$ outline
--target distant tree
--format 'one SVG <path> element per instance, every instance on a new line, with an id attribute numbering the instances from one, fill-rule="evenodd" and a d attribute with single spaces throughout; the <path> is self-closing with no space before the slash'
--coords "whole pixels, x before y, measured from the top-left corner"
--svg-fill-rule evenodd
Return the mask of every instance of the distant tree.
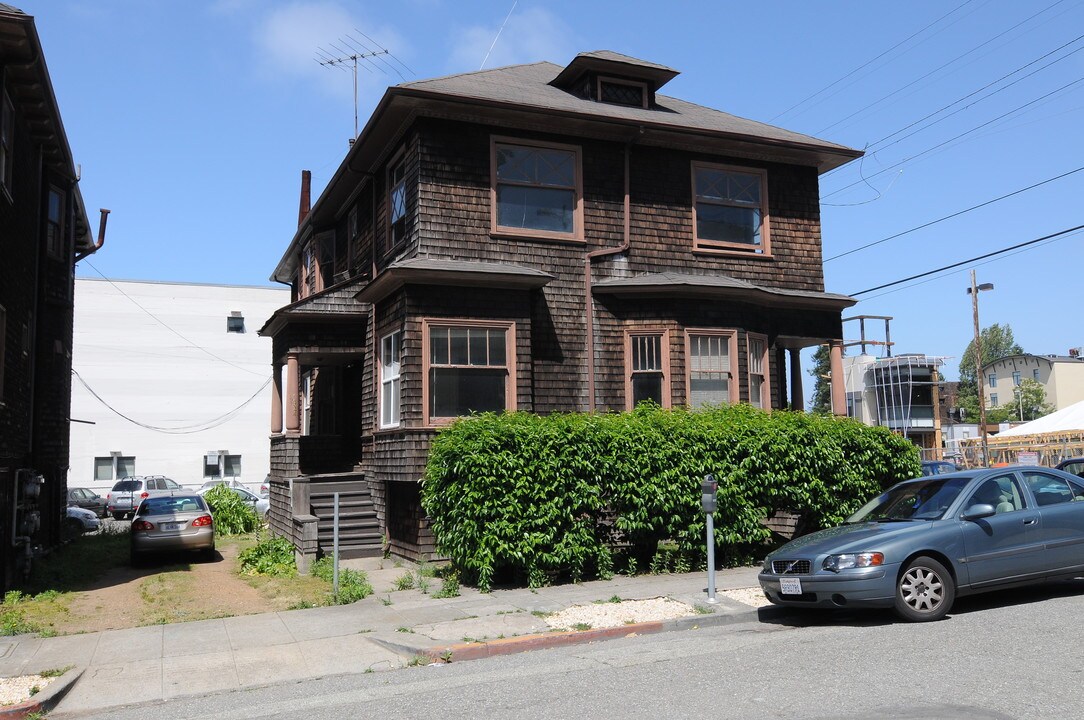
<path id="1" fill-rule="evenodd" d="M 1014 406 L 1009 410 L 1016 420 L 1030 421 L 1054 412 L 1054 407 L 1046 403 L 1045 391 L 1042 384 L 1032 379 L 1023 379 L 1020 385 L 1014 388 Z"/>
<path id="2" fill-rule="evenodd" d="M 810 411 L 816 413 L 831 413 L 830 354 L 829 346 L 823 344 L 815 352 L 813 356 L 813 366 L 808 372 L 815 380 Z"/>

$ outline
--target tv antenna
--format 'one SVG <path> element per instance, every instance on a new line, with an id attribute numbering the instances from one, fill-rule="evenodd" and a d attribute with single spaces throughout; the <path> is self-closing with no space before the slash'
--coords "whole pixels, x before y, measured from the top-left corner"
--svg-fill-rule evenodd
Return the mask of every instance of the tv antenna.
<path id="1" fill-rule="evenodd" d="M 345 71 L 349 67 L 352 74 L 354 103 L 354 134 L 351 142 L 358 137 L 358 89 L 357 82 L 359 62 L 361 67 L 367 71 L 372 72 L 371 66 L 386 75 L 387 72 L 377 61 L 398 74 L 401 79 L 406 80 L 398 68 L 385 60 L 385 56 L 393 60 L 408 72 L 414 73 L 393 55 L 355 27 L 355 32 L 367 40 L 368 44 L 348 34 L 338 39 L 336 43 L 329 43 L 329 49 L 318 48 L 314 59 L 323 67 L 334 67 Z"/>

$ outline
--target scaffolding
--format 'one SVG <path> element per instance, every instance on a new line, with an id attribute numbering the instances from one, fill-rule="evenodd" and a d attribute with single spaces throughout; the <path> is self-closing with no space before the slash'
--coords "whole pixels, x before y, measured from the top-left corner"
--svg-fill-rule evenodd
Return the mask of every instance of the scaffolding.
<path id="1" fill-rule="evenodd" d="M 1020 453 L 1035 453 L 1031 459 L 1041 465 L 1052 467 L 1063 460 L 1078 457 L 1084 457 L 1084 429 L 1007 437 L 988 436 L 989 467 L 1016 464 L 1021 461 Z M 966 468 L 983 467 L 981 437 L 961 440 L 962 463 Z"/>

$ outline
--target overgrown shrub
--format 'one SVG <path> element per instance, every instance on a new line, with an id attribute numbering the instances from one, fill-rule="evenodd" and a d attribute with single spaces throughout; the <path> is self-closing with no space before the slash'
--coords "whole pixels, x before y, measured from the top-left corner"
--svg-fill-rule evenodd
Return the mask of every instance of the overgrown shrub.
<path id="1" fill-rule="evenodd" d="M 332 597 L 331 601 L 341 605 L 350 604 L 369 596 L 373 593 L 373 589 L 364 572 L 339 566 L 339 590 L 337 598 Z M 333 582 L 334 569 L 332 556 L 325 556 L 312 563 L 311 574 L 329 583 Z"/>
<path id="2" fill-rule="evenodd" d="M 290 577 L 297 574 L 294 548 L 292 544 L 287 538 L 279 536 L 273 536 L 260 541 L 255 545 L 240 552 L 239 558 L 241 573 L 251 575 L 264 575 L 280 577 Z"/>
<path id="3" fill-rule="evenodd" d="M 661 563 L 655 556 L 661 540 L 674 543 L 673 562 L 682 568 L 703 562 L 704 516 L 700 507 L 700 482 L 704 475 L 713 473 L 719 484 L 719 508 L 714 517 L 719 558 L 727 564 L 748 561 L 771 537 L 762 519 L 782 509 L 800 514 L 803 528 L 813 529 L 838 523 L 883 487 L 918 474 L 918 452 L 911 443 L 883 428 L 871 428 L 849 419 L 783 412 L 763 412 L 744 404 L 693 412 L 644 406 L 628 414 L 560 414 L 541 417 L 524 413 L 478 415 L 455 422 L 437 436 L 430 450 L 421 500 L 437 539 L 438 549 L 483 590 L 490 588 L 497 572 L 507 570 L 524 575 L 532 588 L 544 584 L 557 575 L 606 577 L 615 569 L 614 547 L 625 548 L 621 566 L 643 570 Z"/>
<path id="4" fill-rule="evenodd" d="M 223 485 L 218 485 L 213 487 L 204 494 L 204 498 L 210 507 L 213 515 L 216 533 L 222 535 L 235 535 L 251 532 L 259 526 L 260 522 L 259 518 L 255 511 L 227 486 Z"/>

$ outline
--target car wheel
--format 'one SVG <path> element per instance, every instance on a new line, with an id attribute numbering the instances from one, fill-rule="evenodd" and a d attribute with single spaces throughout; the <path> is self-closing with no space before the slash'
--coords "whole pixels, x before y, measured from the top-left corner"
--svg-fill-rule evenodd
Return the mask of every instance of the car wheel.
<path id="1" fill-rule="evenodd" d="M 119 521 L 124 519 L 125 515 L 125 513 L 121 512 L 113 512 L 112 515 L 114 519 L 115 520 Z"/>
<path id="2" fill-rule="evenodd" d="M 202 554 L 202 558 L 206 561 L 210 562 L 216 560 L 216 553 L 215 548 L 213 545 L 212 547 L 203 549 Z"/>
<path id="3" fill-rule="evenodd" d="M 929 557 L 921 556 L 911 561 L 901 574 L 897 582 L 895 598 L 895 611 L 902 619 L 913 622 L 923 622 L 939 620 L 945 616 L 950 609 L 955 599 L 955 586 L 951 574 L 941 563 Z"/>

